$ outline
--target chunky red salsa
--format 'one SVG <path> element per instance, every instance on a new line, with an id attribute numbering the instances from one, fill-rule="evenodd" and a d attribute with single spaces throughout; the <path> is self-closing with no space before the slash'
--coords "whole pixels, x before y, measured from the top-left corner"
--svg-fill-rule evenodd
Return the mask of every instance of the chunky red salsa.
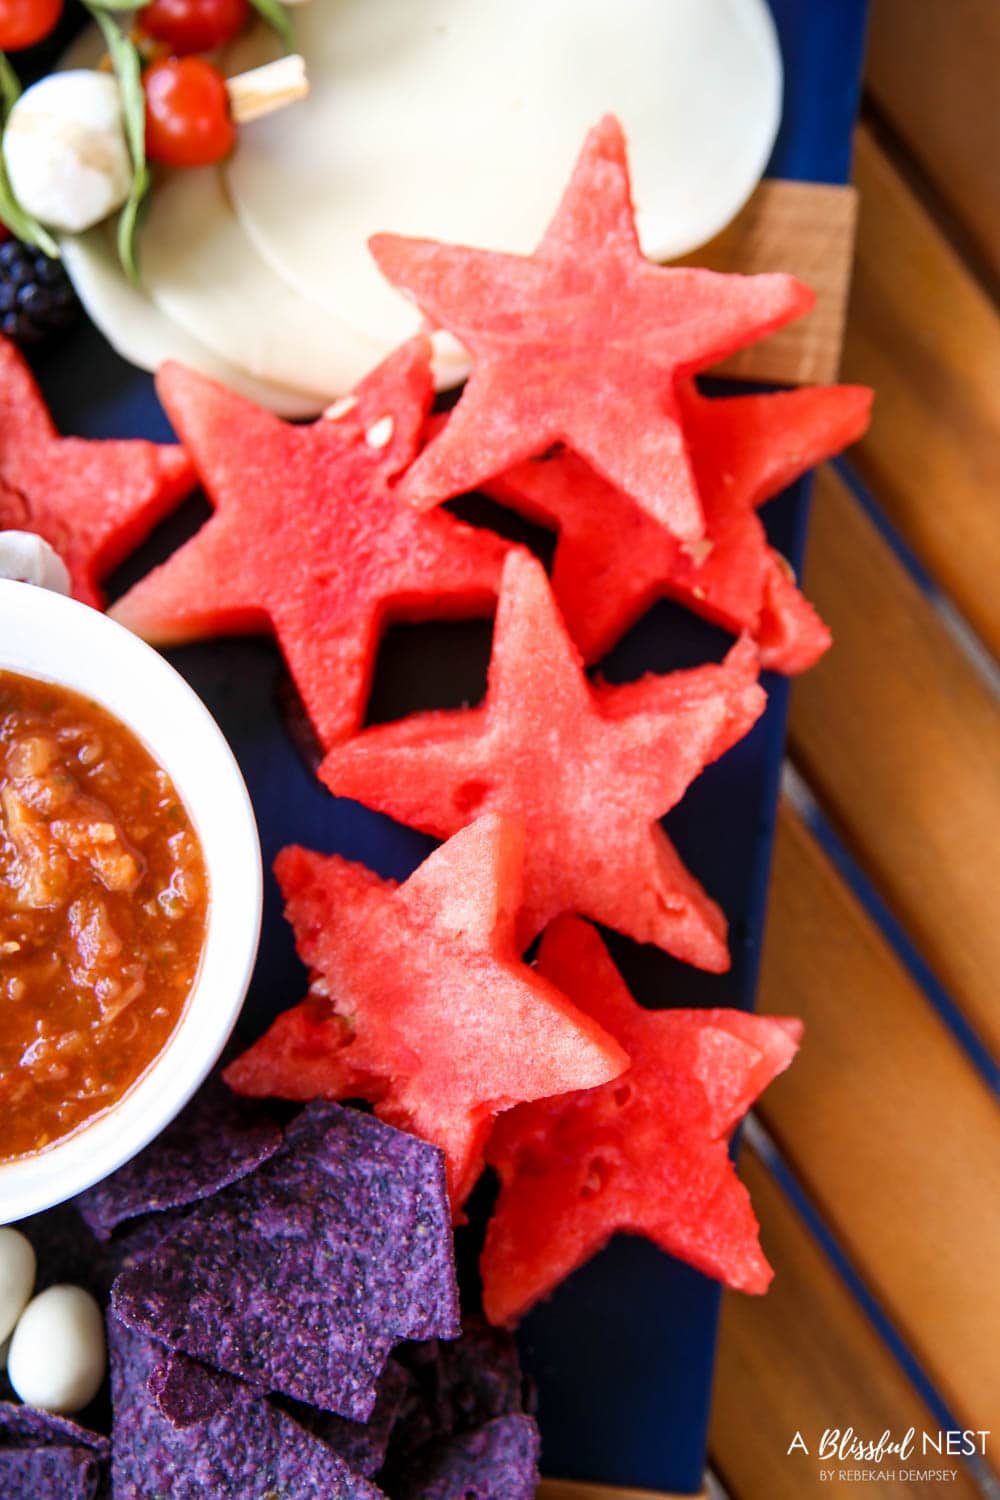
<path id="1" fill-rule="evenodd" d="M 167 774 L 125 725 L 94 703 L 65 688 L 0 671 L 0 1160 L 37 1151 L 69 1134 L 120 1098 L 159 1054 L 178 1022 L 198 971 L 206 927 L 208 892 L 204 858 L 188 814 Z"/>

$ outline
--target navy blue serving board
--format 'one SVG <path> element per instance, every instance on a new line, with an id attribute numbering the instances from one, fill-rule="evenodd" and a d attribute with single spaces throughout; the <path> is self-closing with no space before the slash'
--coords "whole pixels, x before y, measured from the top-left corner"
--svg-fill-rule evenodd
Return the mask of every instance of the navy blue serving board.
<path id="1" fill-rule="evenodd" d="M 538 1383 L 545 1472 L 552 1475 L 664 1490 L 692 1491 L 700 1487 L 704 1463 L 719 1294 L 715 1284 L 639 1240 L 620 1237 L 527 1319 L 520 1334 L 525 1361 Z M 700 778 L 666 824 L 683 857 L 723 906 L 731 922 L 732 972 L 708 976 L 611 934 L 612 951 L 637 997 L 648 1005 L 753 1006 L 785 730 L 787 682 L 768 677 L 769 710 L 750 736 Z M 384 875 L 404 878 L 432 845 L 429 840 L 349 802 L 335 801 L 319 786 L 292 740 L 278 700 L 285 680 L 278 651 L 269 640 L 234 640 L 187 647 L 169 655 L 214 712 L 239 759 L 257 811 L 266 866 L 284 843 L 297 842 L 363 861 Z M 833 182 L 847 180 L 864 37 L 866 0 L 771 0 L 781 39 L 786 71 L 786 107 L 769 174 Z M 170 437 L 149 378 L 125 365 L 89 325 L 35 365 L 60 430 L 87 436 Z M 475 701 L 482 692 L 489 649 L 488 625 L 396 627 L 383 643 L 369 717 L 392 718 L 415 708 Z M 722 656 L 728 639 L 672 605 L 654 607 L 601 667 L 616 681 Z M 278 1011 L 301 999 L 305 982 L 272 876 L 267 879 L 262 949 L 240 1030 L 246 1040 L 258 1035 Z M 809 489 L 804 481 L 765 509 L 771 541 L 797 564 L 802 556 Z M 117 593 L 193 532 L 208 512 L 196 498 L 163 527 L 111 585 Z M 478 1228 L 459 1232 L 459 1259 L 474 1268 Z"/>

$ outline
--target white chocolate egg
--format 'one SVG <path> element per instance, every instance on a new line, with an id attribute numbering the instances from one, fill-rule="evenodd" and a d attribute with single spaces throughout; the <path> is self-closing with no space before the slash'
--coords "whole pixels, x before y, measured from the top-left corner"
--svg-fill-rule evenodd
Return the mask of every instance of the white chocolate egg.
<path id="1" fill-rule="evenodd" d="M 4 1346 L 31 1297 L 36 1273 L 36 1257 L 32 1245 L 22 1233 L 14 1228 L 0 1228 L 0 1349 Z"/>
<path id="2" fill-rule="evenodd" d="M 107 1357 L 103 1317 L 98 1302 L 85 1290 L 76 1286 L 59 1284 L 49 1287 L 28 1303 L 14 1329 L 8 1354 L 7 1375 L 16 1393 L 24 1403 L 60 1414 L 71 1414 L 82 1410 L 96 1396 L 106 1373 Z"/>

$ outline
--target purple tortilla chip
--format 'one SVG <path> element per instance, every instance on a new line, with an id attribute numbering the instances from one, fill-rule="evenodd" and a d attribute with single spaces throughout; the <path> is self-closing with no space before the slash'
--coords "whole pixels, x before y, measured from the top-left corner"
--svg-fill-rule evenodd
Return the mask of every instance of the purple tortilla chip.
<path id="1" fill-rule="evenodd" d="M 112 1291 L 115 1314 L 132 1327 L 255 1384 L 364 1423 L 373 1411 L 377 1381 L 392 1347 L 402 1340 L 457 1336 L 460 1327 L 449 1208 L 442 1152 L 359 1111 L 321 1102 L 308 1105 L 287 1129 L 283 1149 L 250 1175 L 190 1209 L 153 1252 L 121 1273 Z"/>
<path id="2" fill-rule="evenodd" d="M 110 1450 L 108 1439 L 65 1417 L 16 1402 L 2 1401 L 0 1405 L 0 1496 L 29 1500 L 46 1500 L 49 1496 L 75 1500 L 92 1500 L 103 1492 L 101 1481 Z M 50 1454 L 57 1455 L 50 1460 L 29 1458 L 30 1454 Z"/>
<path id="3" fill-rule="evenodd" d="M 187 1427 L 225 1410 L 234 1401 L 234 1378 L 174 1351 L 168 1351 L 159 1346 L 159 1354 L 162 1362 L 157 1364 L 149 1377 L 148 1388 L 159 1410 L 175 1428 Z M 251 1390 L 240 1383 L 241 1394 Z M 264 1393 L 253 1392 L 258 1396 Z"/>
<path id="4" fill-rule="evenodd" d="M 129 1222 L 109 1241 L 97 1239 L 78 1210 L 76 1199 L 20 1221 L 17 1227 L 32 1243 L 37 1259 L 35 1294 L 54 1284 L 67 1283 L 84 1287 L 101 1303 L 106 1303 L 115 1277 L 132 1258 L 153 1248 L 169 1228 L 183 1216 L 184 1210 L 166 1211 Z"/>
<path id="5" fill-rule="evenodd" d="M 53 1284 L 66 1283 L 82 1286 L 100 1301 L 106 1300 L 118 1268 L 116 1256 L 109 1247 L 98 1242 L 83 1220 L 74 1203 L 68 1202 L 22 1221 L 16 1226 L 31 1241 L 36 1253 L 38 1268 L 35 1289 L 36 1293 Z"/>
<path id="6" fill-rule="evenodd" d="M 393 1494 L 396 1500 L 533 1500 L 539 1478 L 537 1467 L 539 1440 L 536 1422 L 526 1415 L 508 1415 L 497 1418 L 474 1431 L 462 1434 L 433 1448 Z"/>
<path id="7" fill-rule="evenodd" d="M 284 1413 L 236 1379 L 208 1372 L 217 1377 L 207 1384 L 202 1369 L 178 1354 L 172 1357 L 169 1383 L 173 1398 L 186 1410 L 191 1402 L 181 1396 L 185 1378 L 191 1379 L 193 1392 L 210 1391 L 210 1410 L 201 1421 L 177 1427 L 161 1412 L 149 1383 L 164 1357 L 163 1347 L 110 1317 L 108 1326 L 113 1406 L 113 1489 L 115 1500 L 147 1500 L 161 1496 L 179 1500 L 274 1500 L 278 1497 L 322 1497 L 326 1500 L 383 1500 L 382 1492 L 350 1471 L 343 1461 Z"/>
<path id="8" fill-rule="evenodd" d="M 110 1244 L 101 1247 L 108 1250 L 115 1267 L 115 1275 L 148 1257 L 160 1244 L 167 1233 L 184 1219 L 186 1210 L 180 1209 L 151 1214 L 140 1219 L 129 1221 L 114 1237 Z"/>
<path id="9" fill-rule="evenodd" d="M 109 1177 L 75 1199 L 82 1216 L 95 1235 L 106 1240 L 118 1224 L 144 1214 L 183 1207 L 207 1197 L 247 1175 L 277 1152 L 284 1136 L 280 1127 L 261 1113 L 261 1107 L 235 1097 L 217 1077 L 209 1080 L 180 1114 L 151 1145 Z"/>
<path id="10" fill-rule="evenodd" d="M 0 1450 L 54 1446 L 63 1447 L 82 1447 L 90 1450 L 102 1459 L 109 1455 L 109 1444 L 106 1437 L 83 1427 L 69 1418 L 15 1402 L 0 1402 Z"/>
<path id="11" fill-rule="evenodd" d="M 521 1370 L 516 1344 L 510 1334 L 474 1319 L 467 1322 L 461 1339 L 405 1345 L 394 1355 L 410 1374 L 410 1385 L 389 1447 L 385 1474 L 401 1481 L 427 1446 L 477 1428 L 499 1416 L 522 1413 L 529 1405 L 527 1384 Z"/>
<path id="12" fill-rule="evenodd" d="M 448 1436 L 480 1426 L 495 1417 L 524 1411 L 526 1390 L 516 1343 L 508 1332 L 492 1327 L 481 1320 L 471 1319 L 465 1323 L 461 1338 L 451 1341 L 439 1340 L 410 1345 L 399 1352 L 398 1358 L 413 1375 L 436 1416 L 435 1436 Z"/>
<path id="13" fill-rule="evenodd" d="M 95 1453 L 84 1447 L 50 1447 L 7 1448 L 0 1450 L 0 1495 L 7 1500 L 95 1500 L 101 1478 L 101 1465 Z"/>
<path id="14" fill-rule="evenodd" d="M 384 1465 L 391 1434 L 395 1426 L 411 1383 L 411 1377 L 394 1359 L 390 1358 L 379 1381 L 375 1404 L 367 1423 L 354 1422 L 330 1412 L 295 1402 L 287 1403 L 287 1409 L 293 1418 L 333 1449 L 355 1473 L 369 1477 L 374 1476 Z"/>
<path id="15" fill-rule="evenodd" d="M 106 1304 L 115 1278 L 134 1257 L 153 1248 L 183 1210 L 152 1215 L 129 1223 L 109 1241 L 98 1240 L 84 1221 L 74 1202 L 68 1202 L 19 1222 L 17 1228 L 26 1235 L 35 1249 L 38 1265 L 35 1287 L 36 1294 L 57 1283 L 67 1283 L 84 1287 L 102 1304 Z M 0 1402 L 14 1401 L 15 1395 L 0 1360 Z"/>

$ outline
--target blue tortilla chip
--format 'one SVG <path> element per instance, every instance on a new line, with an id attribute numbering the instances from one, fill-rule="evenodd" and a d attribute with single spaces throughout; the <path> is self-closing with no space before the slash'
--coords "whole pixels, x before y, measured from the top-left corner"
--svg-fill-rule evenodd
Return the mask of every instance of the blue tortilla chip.
<path id="1" fill-rule="evenodd" d="M 393 1484 L 404 1479 L 427 1446 L 477 1428 L 499 1416 L 522 1413 L 531 1404 L 529 1388 L 522 1373 L 516 1345 L 510 1334 L 474 1319 L 467 1322 L 461 1339 L 406 1345 L 396 1351 L 396 1357 L 410 1374 L 410 1384 L 389 1447 L 385 1473 Z"/>
<path id="2" fill-rule="evenodd" d="M 409 1345 L 399 1352 L 399 1359 L 412 1373 L 435 1417 L 434 1436 L 445 1436 L 477 1427 L 498 1416 L 521 1412 L 525 1409 L 527 1392 L 516 1344 L 509 1332 L 492 1327 L 481 1320 L 471 1319 L 465 1323 L 461 1338 L 450 1341 L 439 1340 Z"/>
<path id="3" fill-rule="evenodd" d="M 217 1414 L 229 1407 L 237 1395 L 240 1399 L 263 1395 L 222 1372 L 158 1345 L 158 1361 L 148 1379 L 148 1389 L 162 1415 L 176 1428 L 188 1427 Z"/>
<path id="4" fill-rule="evenodd" d="M 110 1447 L 107 1438 L 82 1426 L 71 1419 L 13 1401 L 1 1401 L 0 1406 L 0 1496 L 5 1500 L 50 1500 L 90 1500 L 103 1494 L 103 1480 Z"/>
<path id="5" fill-rule="evenodd" d="M 364 1479 L 352 1474 L 343 1460 L 266 1399 L 236 1379 L 204 1368 L 178 1354 L 170 1355 L 167 1379 L 153 1381 L 169 1393 L 169 1404 L 188 1417 L 199 1395 L 208 1401 L 203 1419 L 176 1426 L 162 1411 L 150 1384 L 166 1357 L 162 1346 L 111 1317 L 108 1326 L 113 1408 L 112 1471 L 114 1500 L 145 1500 L 161 1496 L 174 1500 L 253 1500 L 322 1496 L 326 1500 L 385 1500 L 381 1491 Z"/>
<path id="6" fill-rule="evenodd" d="M 101 1482 L 101 1464 L 95 1453 L 86 1447 L 53 1447 L 0 1448 L 0 1495 L 6 1500 L 96 1500 Z"/>
<path id="7" fill-rule="evenodd" d="M 369 1477 L 375 1476 L 385 1463 L 390 1437 L 397 1422 L 411 1383 L 411 1376 L 391 1357 L 379 1381 L 375 1405 L 366 1423 L 354 1422 L 330 1412 L 295 1402 L 286 1403 L 286 1408 L 291 1416 L 334 1450 L 355 1473 Z"/>
<path id="8" fill-rule="evenodd" d="M 86 1428 L 66 1417 L 16 1402 L 0 1402 L 0 1452 L 9 1448 L 30 1448 L 48 1446 L 89 1448 L 101 1459 L 108 1457 L 109 1447 L 107 1438 Z"/>
<path id="9" fill-rule="evenodd" d="M 183 1207 L 205 1198 L 252 1172 L 280 1148 L 284 1133 L 258 1106 L 237 1098 L 218 1078 L 210 1078 L 176 1119 L 143 1152 L 75 1200 L 83 1219 L 98 1238 L 107 1239 L 118 1224 L 145 1214 Z"/>
<path id="10" fill-rule="evenodd" d="M 182 1222 L 185 1216 L 185 1210 L 181 1209 L 152 1214 L 142 1218 L 130 1221 L 115 1234 L 109 1246 L 101 1246 L 108 1249 L 116 1276 L 123 1270 L 143 1260 L 158 1247 L 168 1232 Z"/>
<path id="11" fill-rule="evenodd" d="M 97 1241 L 77 1210 L 74 1202 L 68 1202 L 19 1222 L 17 1226 L 31 1242 L 35 1250 L 38 1264 L 35 1289 L 36 1293 L 54 1284 L 67 1283 L 82 1286 L 100 1301 L 106 1299 L 118 1268 L 117 1256 L 110 1247 Z"/>
<path id="12" fill-rule="evenodd" d="M 117 1315 L 130 1326 L 247 1381 L 360 1422 L 367 1421 L 375 1404 L 377 1381 L 392 1347 L 402 1340 L 456 1336 L 460 1329 L 449 1209 L 442 1152 L 359 1111 L 319 1102 L 307 1106 L 287 1129 L 283 1149 L 248 1176 L 188 1210 L 152 1252 L 121 1272 L 114 1285 L 111 1302 Z"/>
<path id="13" fill-rule="evenodd" d="M 536 1423 L 527 1415 L 507 1415 L 495 1419 L 477 1429 L 460 1435 L 432 1448 L 393 1493 L 397 1500 L 533 1500 L 539 1478 L 537 1467 L 539 1441 Z"/>

